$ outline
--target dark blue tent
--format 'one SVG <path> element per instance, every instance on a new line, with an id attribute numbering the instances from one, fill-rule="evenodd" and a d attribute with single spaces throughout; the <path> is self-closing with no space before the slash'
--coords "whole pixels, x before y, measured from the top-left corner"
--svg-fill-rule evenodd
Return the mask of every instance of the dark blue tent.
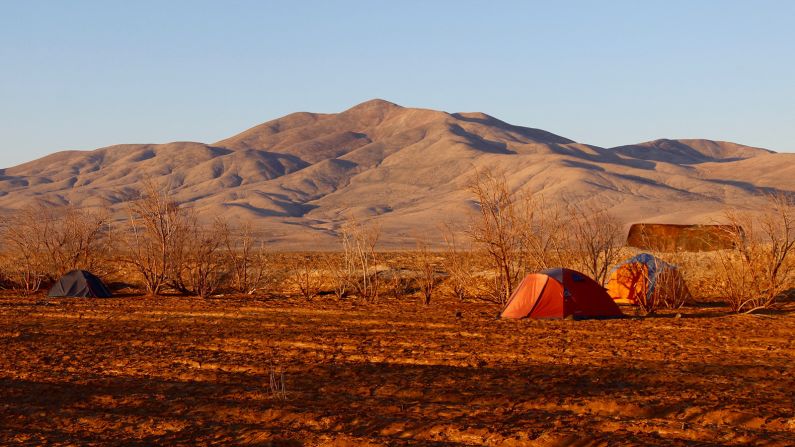
<path id="1" fill-rule="evenodd" d="M 54 297 L 92 297 L 105 298 L 113 296 L 104 283 L 97 277 L 88 271 L 80 270 L 75 270 L 66 274 L 56 282 L 50 290 L 47 296 Z"/>

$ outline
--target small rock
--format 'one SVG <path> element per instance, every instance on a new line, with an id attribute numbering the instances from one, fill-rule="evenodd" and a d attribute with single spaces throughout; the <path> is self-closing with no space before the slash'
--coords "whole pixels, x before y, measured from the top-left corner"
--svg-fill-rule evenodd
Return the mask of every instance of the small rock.
<path id="1" fill-rule="evenodd" d="M 677 313 L 674 317 L 674 318 L 678 319 L 682 318 L 682 314 L 681 313 Z"/>

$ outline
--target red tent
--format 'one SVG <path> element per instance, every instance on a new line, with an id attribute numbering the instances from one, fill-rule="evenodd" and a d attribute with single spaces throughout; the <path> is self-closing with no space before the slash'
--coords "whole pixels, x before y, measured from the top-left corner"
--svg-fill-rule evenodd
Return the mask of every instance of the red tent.
<path id="1" fill-rule="evenodd" d="M 619 308 L 603 287 L 587 276 L 579 272 L 563 268 L 556 268 L 528 275 L 523 280 L 508 301 L 500 316 L 504 318 L 518 319 L 527 317 L 532 318 L 565 318 L 569 316 L 576 318 L 590 318 L 619 317 L 623 315 Z"/>

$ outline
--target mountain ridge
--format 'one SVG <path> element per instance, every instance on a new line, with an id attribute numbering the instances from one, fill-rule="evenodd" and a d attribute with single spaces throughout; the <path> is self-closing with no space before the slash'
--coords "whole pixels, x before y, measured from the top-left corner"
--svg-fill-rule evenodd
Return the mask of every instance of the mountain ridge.
<path id="1" fill-rule="evenodd" d="M 409 108 L 376 98 L 335 114 L 298 112 L 260 124 L 214 143 L 176 142 L 161 144 L 121 144 L 88 151 L 62 151 L 0 171 L 0 208 L 10 211 L 37 200 L 56 205 L 104 207 L 121 212 L 147 178 L 168 183 L 176 199 L 210 215 L 223 215 L 234 219 L 255 220 L 275 244 L 293 247 L 329 244 L 342 221 L 349 215 L 378 221 L 385 230 L 385 244 L 404 247 L 417 233 L 433 232 L 444 219 L 464 224 L 472 207 L 465 187 L 475 170 L 492 169 L 505 172 L 512 189 L 575 201 L 596 202 L 611 209 L 628 224 L 638 220 L 697 223 L 716 218 L 725 207 L 753 208 L 761 204 L 763 190 L 795 191 L 795 156 L 735 143 L 700 139 L 662 139 L 610 148 L 579 143 L 548 131 L 510 124 L 481 112 L 450 113 L 429 109 Z"/>

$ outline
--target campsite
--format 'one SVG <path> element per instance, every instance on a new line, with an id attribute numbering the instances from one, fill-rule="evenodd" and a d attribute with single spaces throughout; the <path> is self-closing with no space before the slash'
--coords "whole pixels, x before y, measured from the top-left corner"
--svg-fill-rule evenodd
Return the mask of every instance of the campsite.
<path id="1" fill-rule="evenodd" d="M 91 210 L 68 208 L 30 208 L 0 221 L 0 237 L 9 248 L 0 259 L 6 289 L 0 296 L 0 444 L 45 445 L 145 445 L 360 446 L 389 445 L 691 445 L 695 443 L 791 445 L 794 431 L 795 309 L 792 286 L 795 206 L 787 197 L 769 196 L 769 210 L 754 214 L 726 213 L 730 225 L 698 228 L 698 232 L 716 231 L 732 248 L 705 246 L 706 251 L 687 251 L 688 238 L 643 235 L 673 251 L 648 253 L 627 244 L 624 227 L 605 209 L 543 206 L 535 199 L 509 193 L 504 176 L 486 172 L 476 177 L 470 191 L 479 206 L 462 233 L 443 227 L 436 247 L 418 238 L 415 250 L 379 250 L 380 227 L 366 221 L 349 220 L 340 230 L 338 251 L 299 252 L 264 250 L 248 227 L 236 227 L 217 219 L 210 225 L 170 198 L 168 189 L 153 185 L 131 204 L 130 219 L 118 222 Z M 20 231 L 17 218 L 36 223 Z M 755 270 L 775 273 L 749 276 Z"/>
<path id="2" fill-rule="evenodd" d="M 153 1 L 39 0 L 0 2 L 0 346 L 0 447 L 630 447 L 795 447 L 795 57 L 795 1 L 450 1 Z"/>
<path id="3" fill-rule="evenodd" d="M 370 220 L 351 219 L 340 225 L 336 250 L 295 252 L 271 250 L 251 228 L 217 218 L 210 222 L 172 198 L 169 187 L 151 182 L 130 204 L 128 219 L 74 207 L 30 207 L 0 219 L 0 271 L 5 289 L 0 298 L 0 444 L 45 445 L 145 445 L 360 446 L 387 445 L 690 445 L 697 443 L 791 445 L 794 431 L 795 315 L 792 282 L 795 271 L 795 203 L 783 195 L 768 195 L 769 208 L 760 213 L 725 212 L 726 226 L 698 226 L 698 234 L 717 233 L 720 245 L 701 237 L 694 252 L 685 226 L 672 234 L 641 234 L 643 242 L 669 249 L 648 253 L 628 244 L 626 226 L 605 208 L 546 204 L 537 198 L 511 192 L 504 174 L 479 171 L 468 189 L 477 206 L 464 227 L 441 226 L 435 244 L 417 237 L 414 250 L 382 250 L 378 243 L 383 229 Z"/>

